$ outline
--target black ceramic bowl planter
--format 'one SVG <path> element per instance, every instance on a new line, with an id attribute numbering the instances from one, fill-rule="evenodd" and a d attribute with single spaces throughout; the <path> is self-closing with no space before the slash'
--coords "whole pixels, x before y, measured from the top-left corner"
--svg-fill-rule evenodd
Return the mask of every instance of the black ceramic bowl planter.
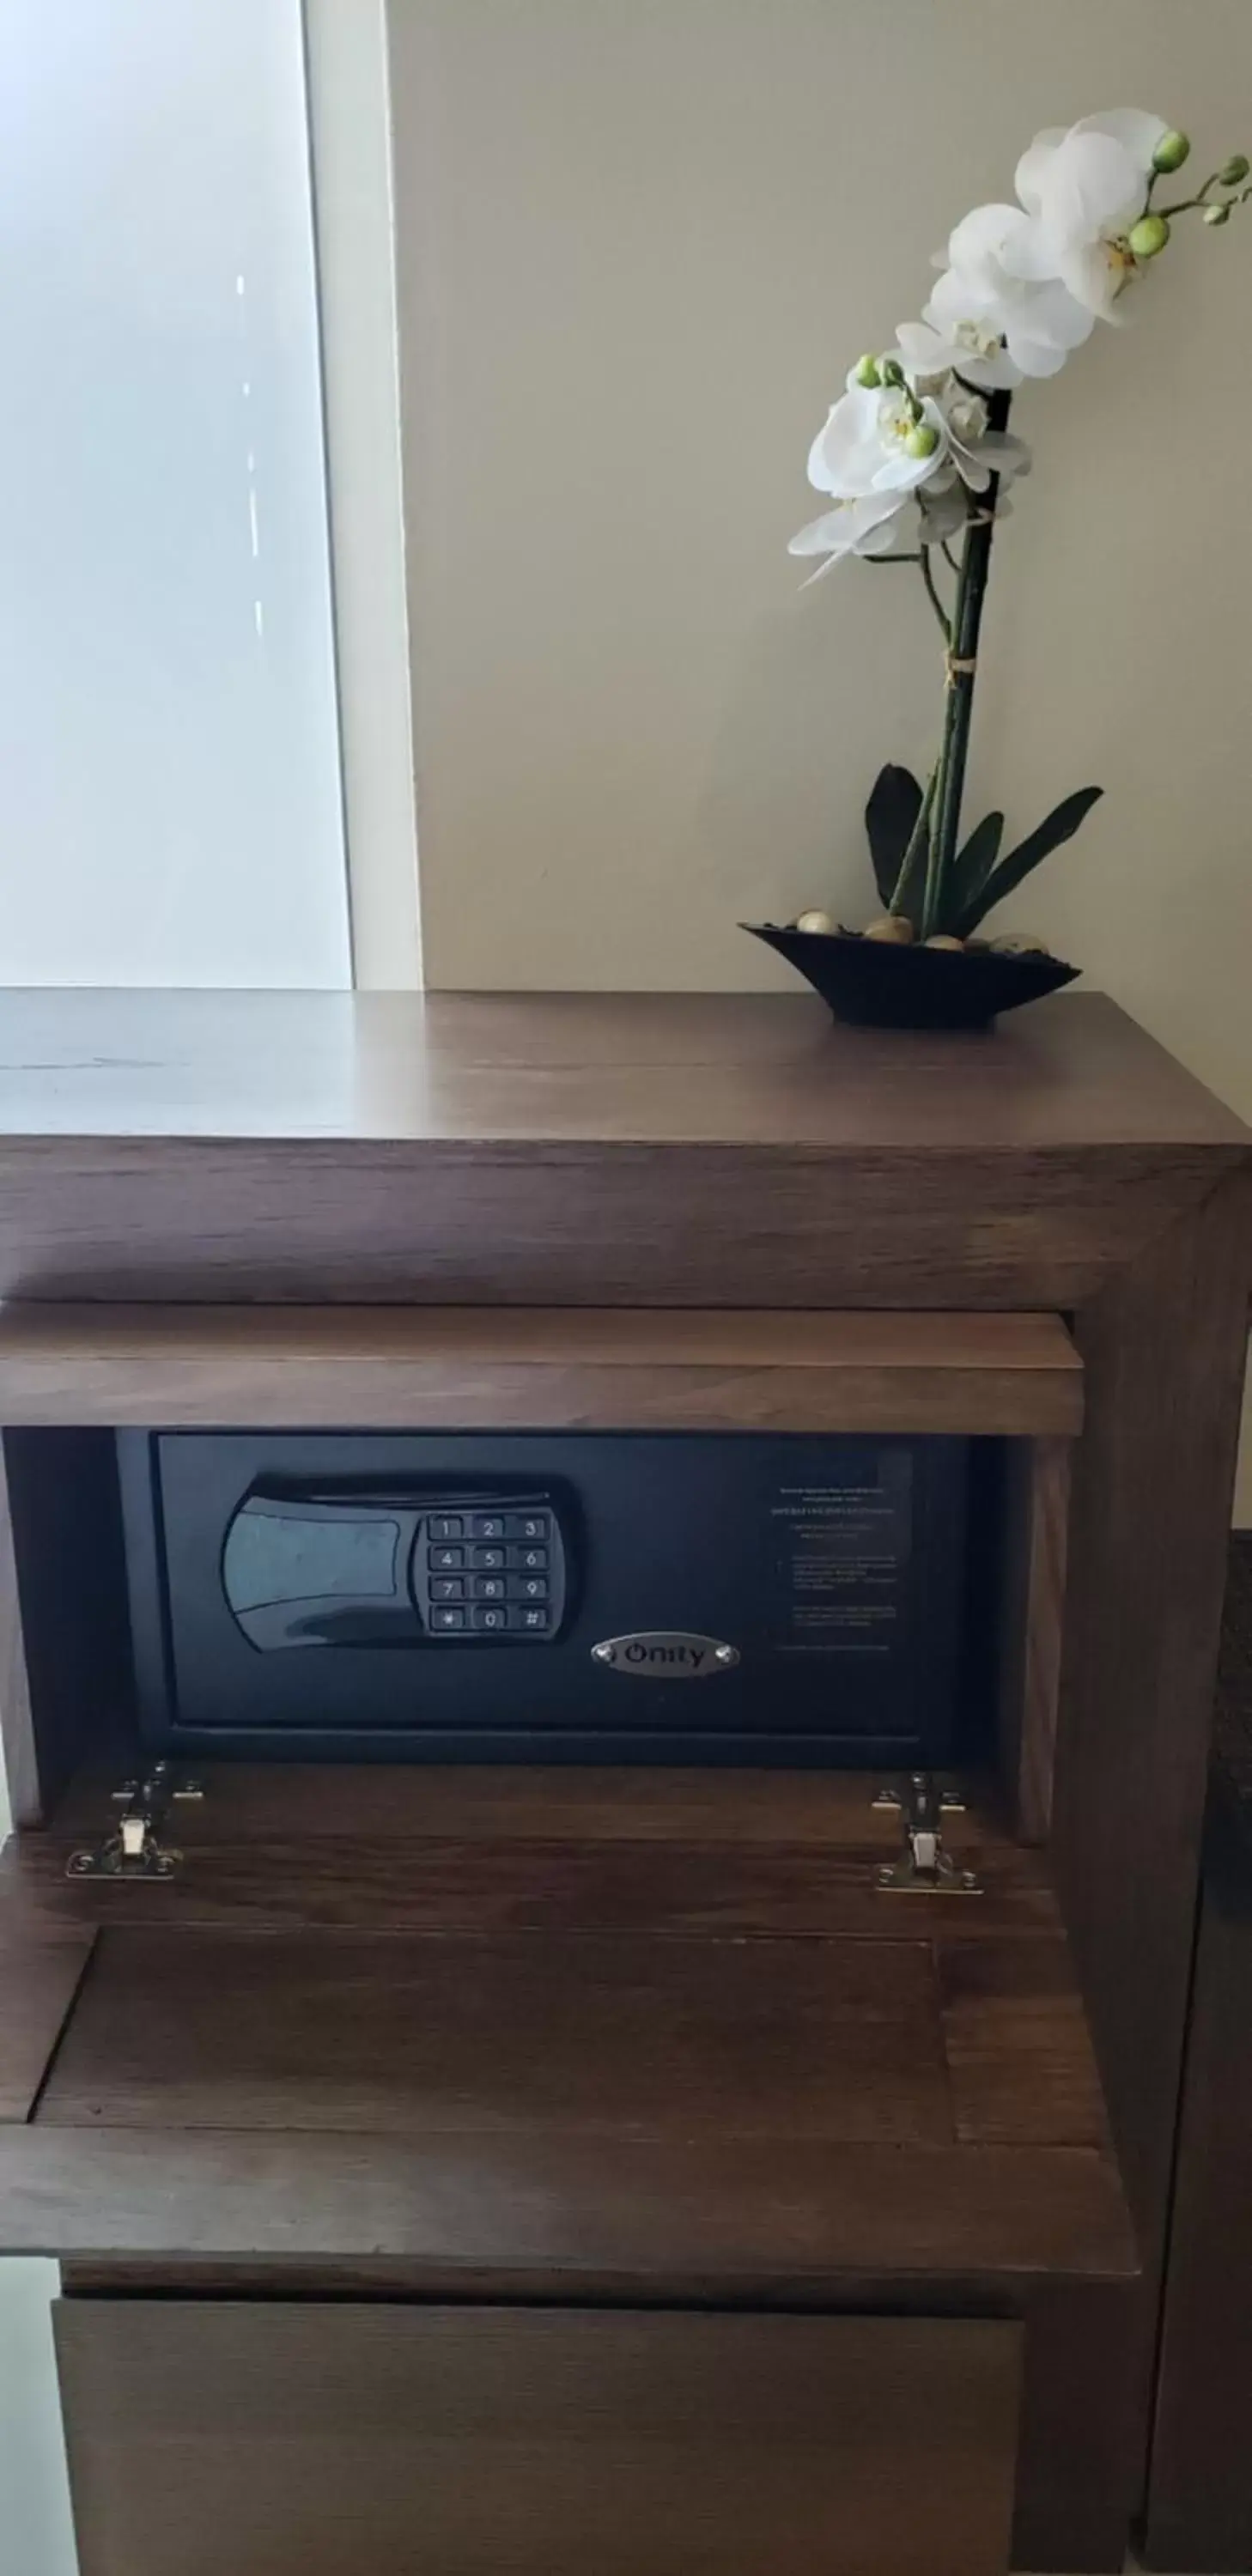
<path id="1" fill-rule="evenodd" d="M 848 931 L 819 932 L 771 924 L 741 924 L 800 972 L 828 1005 L 836 1019 L 854 1024 L 917 1029 L 977 1029 L 987 1027 L 997 1016 L 1057 990 L 1075 980 L 1080 970 L 1043 952 L 1011 954 L 991 949 L 947 950 L 866 938 Z"/>

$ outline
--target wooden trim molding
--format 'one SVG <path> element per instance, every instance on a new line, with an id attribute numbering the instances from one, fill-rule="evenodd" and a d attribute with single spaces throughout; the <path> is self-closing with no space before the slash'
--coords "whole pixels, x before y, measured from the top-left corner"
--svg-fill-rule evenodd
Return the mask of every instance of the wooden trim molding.
<path id="1" fill-rule="evenodd" d="M 1082 1363 L 1060 1319 L 1048 1314 L 697 1312 L 422 1308 L 9 1305 L 0 1310 L 0 1418 L 9 1426 L 347 1427 L 921 1433 L 1072 1437 L 1082 1421 Z"/>

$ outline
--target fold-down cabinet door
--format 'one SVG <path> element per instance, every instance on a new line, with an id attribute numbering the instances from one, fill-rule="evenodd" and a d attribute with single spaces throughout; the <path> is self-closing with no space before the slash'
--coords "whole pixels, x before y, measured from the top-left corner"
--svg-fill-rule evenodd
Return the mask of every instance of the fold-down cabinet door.
<path id="1" fill-rule="evenodd" d="M 1007 2567 L 1018 2397 L 1018 2327 L 971 2321 L 78 2298 L 62 2303 L 55 2322 L 83 2576 L 349 2576 L 402 2568 L 408 2576 L 746 2576 L 991 2576 Z"/>

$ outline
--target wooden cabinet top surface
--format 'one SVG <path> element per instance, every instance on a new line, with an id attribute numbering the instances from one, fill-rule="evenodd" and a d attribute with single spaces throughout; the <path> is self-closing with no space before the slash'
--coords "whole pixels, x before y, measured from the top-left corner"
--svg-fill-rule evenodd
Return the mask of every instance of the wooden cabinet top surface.
<path id="1" fill-rule="evenodd" d="M 530 1146 L 716 1145 L 842 1152 L 927 1146 L 967 1153 L 1172 1145 L 1199 1149 L 1247 1145 L 1248 1130 L 1111 1001 L 1097 993 L 1055 998 L 977 1035 L 898 1033 L 834 1027 L 822 1005 L 803 995 L 434 995 L 169 991 L 11 990 L 0 995 L 0 1134 L 6 1138 L 311 1139 Z"/>
<path id="2" fill-rule="evenodd" d="M 569 1306 L 1079 1308 L 1248 1159 L 1249 1131 L 1111 1002 L 1098 994 L 1056 997 L 983 1034 L 934 1035 L 835 1028 L 821 1003 L 805 995 L 419 995 L 74 990 L 0 993 L 0 1297 Z"/>

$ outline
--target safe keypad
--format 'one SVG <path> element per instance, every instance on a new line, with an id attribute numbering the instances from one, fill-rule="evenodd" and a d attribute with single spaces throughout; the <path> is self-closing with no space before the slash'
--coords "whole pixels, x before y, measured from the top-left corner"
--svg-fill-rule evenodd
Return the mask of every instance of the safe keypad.
<path id="1" fill-rule="evenodd" d="M 427 1513 L 416 1539 L 413 1564 L 414 1583 L 430 1634 L 443 1638 L 503 1635 L 542 1639 L 554 1636 L 560 1620 L 564 1587 L 561 1533 L 550 1508 L 484 1511 L 461 1509 Z"/>

